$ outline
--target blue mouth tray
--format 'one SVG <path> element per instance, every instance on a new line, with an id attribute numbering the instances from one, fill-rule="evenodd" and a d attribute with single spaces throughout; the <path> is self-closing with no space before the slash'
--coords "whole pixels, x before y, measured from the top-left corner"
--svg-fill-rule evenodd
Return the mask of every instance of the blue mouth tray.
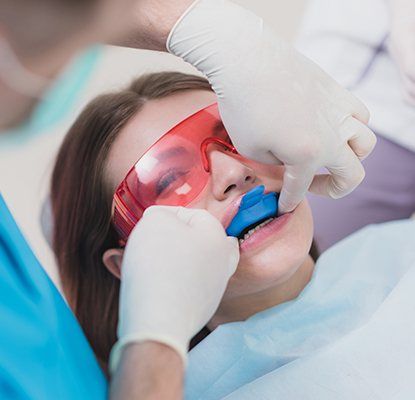
<path id="1" fill-rule="evenodd" d="M 264 195 L 265 187 L 262 185 L 256 187 L 244 195 L 241 201 L 238 212 L 232 220 L 226 231 L 227 235 L 237 237 L 248 227 L 260 221 L 276 216 L 278 212 L 278 195 L 275 191 Z"/>

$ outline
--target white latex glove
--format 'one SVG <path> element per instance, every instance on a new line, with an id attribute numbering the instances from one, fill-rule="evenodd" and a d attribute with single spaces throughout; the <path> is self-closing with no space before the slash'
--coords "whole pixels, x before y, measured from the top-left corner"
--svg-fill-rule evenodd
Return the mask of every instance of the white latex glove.
<path id="1" fill-rule="evenodd" d="M 220 112 L 225 125 L 238 151 L 248 157 L 264 162 L 280 162 L 286 165 L 283 187 L 280 198 L 280 211 L 285 212 L 293 210 L 304 197 L 308 189 L 316 193 L 338 198 L 350 193 L 364 178 L 364 170 L 360 161 L 370 153 L 376 142 L 375 136 L 367 126 L 369 114 L 365 106 L 350 93 L 341 87 L 315 64 L 300 54 L 290 45 L 279 38 L 264 24 L 263 20 L 250 12 L 226 0 L 199 0 L 183 15 L 172 30 L 167 42 L 168 50 L 198 68 L 209 80 L 218 97 Z M 326 167 L 330 174 L 313 177 L 321 167 Z"/>
<path id="2" fill-rule="evenodd" d="M 390 40 L 389 44 L 390 52 L 400 71 L 403 85 L 405 99 L 411 104 L 415 106 L 415 0 L 389 0 L 391 8 L 391 17 Z"/>
<path id="3" fill-rule="evenodd" d="M 163 343 L 175 349 L 186 363 L 188 347 L 191 338 L 211 319 L 219 304 L 227 285 L 229 279 L 235 271 L 239 260 L 239 249 L 237 239 L 227 236 L 220 222 L 205 210 L 187 209 L 180 207 L 155 206 L 146 210 L 142 218 L 132 232 L 128 240 L 122 265 L 118 333 L 118 340 L 111 353 L 110 367 L 113 372 L 116 368 L 123 347 L 128 344 L 150 340 Z"/>

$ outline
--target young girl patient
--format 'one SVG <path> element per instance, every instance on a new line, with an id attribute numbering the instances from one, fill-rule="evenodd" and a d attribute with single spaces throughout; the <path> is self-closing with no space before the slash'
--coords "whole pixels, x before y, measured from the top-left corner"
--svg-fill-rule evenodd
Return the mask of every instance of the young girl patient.
<path id="1" fill-rule="evenodd" d="M 54 247 L 65 293 L 101 363 L 107 363 L 110 350 L 116 339 L 119 280 L 123 251 L 119 244 L 119 238 L 111 223 L 113 195 L 117 187 L 137 160 L 163 135 L 185 118 L 215 103 L 216 99 L 207 81 L 200 77 L 178 73 L 159 73 L 144 76 L 136 80 L 125 90 L 101 96 L 90 103 L 72 126 L 59 152 L 52 179 L 52 205 L 55 222 Z M 219 308 L 207 327 L 210 331 L 227 322 L 243 320 L 256 313 L 296 297 L 309 281 L 315 264 L 309 253 L 312 242 L 313 224 L 309 207 L 305 200 L 291 213 L 278 218 L 257 230 L 241 244 L 241 256 L 237 271 L 231 280 Z M 279 192 L 282 185 L 283 167 L 256 163 L 219 146 L 212 145 L 207 150 L 210 168 L 210 179 L 206 187 L 187 207 L 206 209 L 227 227 L 243 195 L 257 186 L 264 185 L 266 192 Z M 209 331 L 205 330 L 196 341 Z"/>
<path id="2" fill-rule="evenodd" d="M 186 378 L 186 398 L 191 399 L 218 399 L 229 395 L 236 399 L 291 398 L 332 399 L 334 393 L 342 393 L 343 398 L 357 398 L 349 392 L 359 382 L 373 382 L 357 389 L 364 398 L 372 398 L 373 390 L 387 384 L 389 390 L 399 390 L 407 376 L 412 376 L 411 363 L 415 369 L 415 349 L 412 345 L 415 332 L 415 320 L 410 326 L 403 308 L 414 307 L 411 294 L 400 288 L 412 288 L 415 283 L 403 281 L 410 266 L 415 264 L 415 247 L 408 239 L 415 237 L 415 223 L 399 223 L 384 227 L 366 229 L 347 239 L 321 256 L 316 265 L 310 253 L 313 235 L 313 221 L 307 201 L 303 201 L 293 212 L 276 218 L 258 221 L 239 234 L 240 261 L 214 316 L 193 341 Z M 217 114 L 212 130 L 201 118 L 187 133 L 188 142 L 180 142 L 179 135 L 171 136 L 172 128 L 181 132 L 195 116 L 215 110 L 215 97 L 206 79 L 178 73 L 159 73 L 140 77 L 125 90 L 101 96 L 90 103 L 72 126 L 60 149 L 53 175 L 51 196 L 54 221 L 54 246 L 66 296 L 102 365 L 106 370 L 110 350 L 116 339 L 119 285 L 125 239 L 133 225 L 126 216 L 134 214 L 137 220 L 145 207 L 157 203 L 206 209 L 227 228 L 247 198 L 261 186 L 266 194 L 278 193 L 282 187 L 283 166 L 259 164 L 236 153 Z M 403 290 L 407 300 L 397 303 L 394 314 L 390 312 L 393 295 Z M 188 201 L 176 204 L 172 193 L 186 197 Z M 123 184 L 128 181 L 134 196 L 126 196 Z M 390 354 L 406 356 L 391 359 Z M 404 316 L 404 321 L 391 321 Z M 404 324 L 406 329 L 394 328 Z"/>

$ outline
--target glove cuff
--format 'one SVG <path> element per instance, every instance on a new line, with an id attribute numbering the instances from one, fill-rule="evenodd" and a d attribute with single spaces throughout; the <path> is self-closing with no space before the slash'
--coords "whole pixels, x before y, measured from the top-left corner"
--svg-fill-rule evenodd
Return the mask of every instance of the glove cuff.
<path id="1" fill-rule="evenodd" d="M 171 44 L 172 37 L 176 29 L 181 23 L 186 16 L 190 13 L 200 0 L 195 0 L 183 13 L 173 26 L 167 38 L 166 43 L 166 48 L 169 53 L 174 54 L 170 47 L 170 42 Z"/>
<path id="2" fill-rule="evenodd" d="M 146 333 L 142 333 L 138 334 L 134 334 L 128 335 L 118 340 L 113 347 L 110 354 L 109 367 L 110 373 L 113 374 L 118 367 L 121 357 L 123 349 L 128 345 L 134 343 L 141 343 L 147 341 L 149 341 L 161 343 L 171 348 L 177 352 L 182 359 L 184 365 L 184 369 L 186 369 L 188 361 L 187 351 L 188 345 L 187 343 L 185 344 L 165 335 L 161 335 Z"/>

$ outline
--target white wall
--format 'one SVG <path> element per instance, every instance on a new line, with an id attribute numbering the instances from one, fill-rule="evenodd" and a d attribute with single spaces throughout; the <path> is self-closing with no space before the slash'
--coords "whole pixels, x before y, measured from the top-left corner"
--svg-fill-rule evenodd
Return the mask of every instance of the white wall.
<path id="1" fill-rule="evenodd" d="M 89 83 L 76 107 L 68 118 L 46 135 L 33 139 L 26 145 L 17 149 L 0 149 L 0 189 L 15 217 L 38 257 L 53 279 L 58 283 L 58 277 L 52 253 L 44 239 L 40 229 L 39 218 L 41 205 L 47 194 L 50 172 L 53 165 L 54 157 L 64 134 L 77 112 L 92 98 L 99 93 L 119 87 L 144 72 L 167 69 L 175 69 L 183 71 L 193 71 L 191 67 L 180 60 L 166 54 L 108 47 L 99 63 L 93 77 Z M 281 35 L 288 39 L 293 38 L 300 20 L 306 0 L 234 0 L 238 3 L 252 10 L 263 17 Z"/>

